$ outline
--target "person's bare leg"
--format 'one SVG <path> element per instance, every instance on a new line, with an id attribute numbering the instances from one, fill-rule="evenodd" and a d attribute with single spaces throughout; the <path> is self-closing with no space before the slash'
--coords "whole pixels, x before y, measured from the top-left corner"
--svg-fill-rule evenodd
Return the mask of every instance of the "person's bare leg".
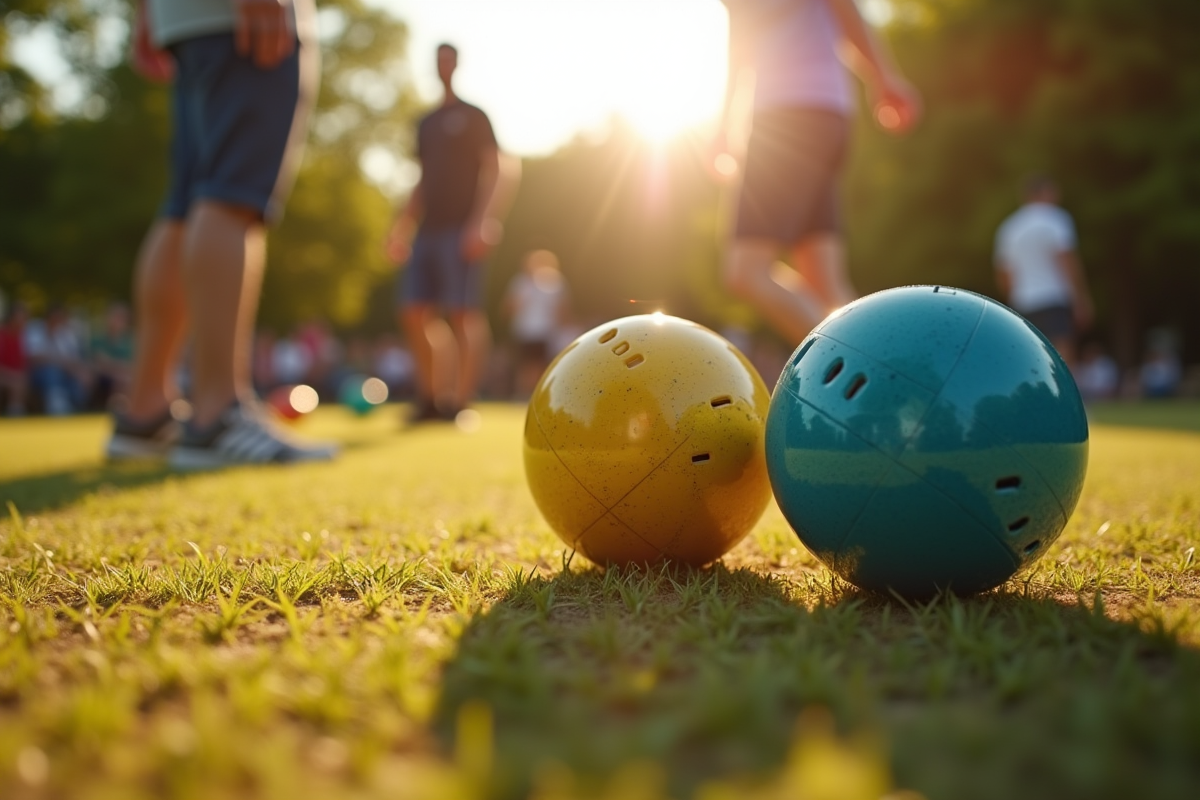
<path id="1" fill-rule="evenodd" d="M 251 209 L 212 201 L 201 201 L 194 206 L 188 218 L 183 243 L 182 273 L 193 325 L 193 399 L 195 424 L 202 427 L 212 424 L 236 399 L 246 402 L 254 399 L 251 372 L 251 343 L 265 260 L 265 232 L 257 212 Z"/>
<path id="2" fill-rule="evenodd" d="M 143 242 L 137 258 L 134 281 L 135 328 L 135 351 L 127 413 L 134 420 L 148 420 L 162 414 L 181 394 L 176 381 L 176 365 L 186 330 L 187 319 L 181 265 L 184 223 L 178 220 L 160 219 L 153 224 Z"/>
<path id="3" fill-rule="evenodd" d="M 832 232 L 823 232 L 808 236 L 792 248 L 792 265 L 802 277 L 815 296 L 821 303 L 826 315 L 856 299 L 858 295 L 850 280 L 846 263 L 844 242 L 840 235 Z"/>
<path id="4" fill-rule="evenodd" d="M 426 332 L 426 323 L 433 311 L 426 306 L 420 305 L 411 305 L 403 308 L 397 313 L 397 321 L 407 340 L 414 360 L 416 376 L 416 395 L 419 400 L 427 400 L 433 397 L 433 356 L 432 347 Z"/>
<path id="5" fill-rule="evenodd" d="M 734 294 L 756 307 L 773 327 L 793 345 L 798 344 L 825 315 L 820 305 L 802 285 L 784 286 L 772 276 L 778 247 L 776 243 L 765 240 L 741 239 L 731 243 L 725 266 L 725 283 Z"/>
<path id="6" fill-rule="evenodd" d="M 410 344 L 416 365 L 418 401 L 437 404 L 448 400 L 452 394 L 454 347 L 453 337 L 446 325 L 429 305 L 413 305 L 404 309 L 399 316 L 401 325 Z"/>
<path id="7" fill-rule="evenodd" d="M 490 329 L 486 316 L 480 311 L 473 309 L 455 311 L 449 315 L 451 328 L 458 346 L 458 372 L 454 396 L 455 408 L 465 408 L 475 398 L 486 363 L 487 354 L 491 340 Z"/>

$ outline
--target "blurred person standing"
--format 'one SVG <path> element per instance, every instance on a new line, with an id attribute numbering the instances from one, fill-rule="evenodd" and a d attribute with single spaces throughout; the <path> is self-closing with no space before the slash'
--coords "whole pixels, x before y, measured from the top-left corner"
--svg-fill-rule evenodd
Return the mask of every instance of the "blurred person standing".
<path id="1" fill-rule="evenodd" d="M 1038 175 L 1027 179 L 1024 186 L 1024 204 L 1004 221 L 997 231 L 995 243 L 995 262 L 997 281 L 1007 304 L 1022 315 L 1045 335 L 1070 367 L 1076 367 L 1076 337 L 1092 324 L 1093 306 L 1076 248 L 1076 232 L 1071 216 L 1057 204 L 1059 196 L 1057 186 L 1047 177 Z"/>
<path id="2" fill-rule="evenodd" d="M 298 332 L 290 336 L 282 336 L 275 340 L 271 354 L 271 373 L 274 378 L 273 388 L 280 385 L 300 384 L 306 382 L 313 366 L 313 353 L 302 340 Z"/>
<path id="3" fill-rule="evenodd" d="M 1174 396 L 1179 389 L 1183 378 L 1183 366 L 1179 354 L 1178 340 L 1169 329 L 1157 328 L 1148 332 L 1147 341 L 1146 356 L 1138 371 L 1139 384 L 1143 396 L 1150 399 L 1160 399 Z"/>
<path id="4" fill-rule="evenodd" d="M 1120 369 L 1115 361 L 1098 342 L 1093 341 L 1084 346 L 1074 372 L 1074 376 L 1081 395 L 1085 401 L 1113 399 L 1120 389 L 1121 378 Z"/>
<path id="5" fill-rule="evenodd" d="M 134 340 L 130 322 L 130 309 L 123 303 L 112 303 L 106 309 L 101 329 L 91 339 L 91 358 L 95 375 L 92 393 L 93 407 L 104 408 L 114 396 L 124 396 L 128 390 L 133 354 Z"/>
<path id="6" fill-rule="evenodd" d="M 251 370 L 253 386 L 258 393 L 266 393 L 277 385 L 274 373 L 273 358 L 276 339 L 274 332 L 266 329 L 260 329 L 254 334 L 252 347 L 251 364 Z"/>
<path id="7" fill-rule="evenodd" d="M 7 309 L 0 326 L 0 390 L 4 395 L 4 413 L 9 416 L 23 416 L 27 411 L 28 379 L 28 365 L 24 349 L 24 329 L 28 319 L 28 311 L 22 303 L 15 302 Z"/>
<path id="8" fill-rule="evenodd" d="M 729 61 L 725 102 L 712 150 L 711 168 L 725 180 L 740 173 L 740 183 L 724 271 L 725 283 L 734 294 L 753 305 L 791 345 L 798 344 L 825 315 L 858 297 L 848 274 L 837 190 L 847 153 L 854 102 L 852 83 L 839 54 L 847 54 L 855 72 L 866 85 L 878 123 L 888 132 L 901 133 L 914 125 L 920 110 L 919 97 L 887 56 L 852 0 L 722 0 L 729 14 Z M 744 127 L 746 112 L 751 115 L 749 136 L 740 158 L 737 130 Z M 778 257 L 785 254 L 793 270 L 781 270 L 776 267 Z"/>
<path id="9" fill-rule="evenodd" d="M 129 406 L 118 418 L 106 452 L 113 458 L 169 454 L 171 464 L 180 468 L 210 468 L 229 464 L 323 460 L 332 457 L 334 448 L 301 443 L 276 428 L 258 403 L 251 381 L 251 345 L 265 260 L 265 226 L 279 218 L 299 162 L 310 110 L 316 96 L 319 64 L 313 0 L 140 0 L 137 6 L 133 57 L 135 67 L 150 80 L 173 81 L 171 182 L 164 205 L 143 242 L 135 272 L 136 345 Z M 191 325 L 191 397 L 193 413 L 181 432 L 171 411 L 181 397 L 176 370 L 189 321 Z"/>
<path id="10" fill-rule="evenodd" d="M 413 356 L 402 344 L 395 334 L 384 334 L 378 340 L 368 372 L 381 379 L 388 386 L 390 399 L 396 400 L 409 398 L 412 394 L 415 365 Z"/>
<path id="11" fill-rule="evenodd" d="M 418 123 L 417 156 L 422 171 L 406 205 L 389 232 L 385 250 L 392 261 L 406 264 L 399 278 L 400 321 L 416 360 L 418 386 L 411 422 L 453 418 L 473 400 L 482 376 L 491 336 L 487 319 L 481 309 L 483 259 L 502 237 L 501 207 L 515 186 L 520 171 L 516 161 L 501 155 L 490 121 L 482 110 L 461 100 L 452 89 L 459 56 L 453 45 L 443 44 L 436 49 L 437 68 L 444 92 L 441 104 Z M 443 315 L 453 335 L 444 336 Z"/>
<path id="12" fill-rule="evenodd" d="M 548 250 L 537 250 L 525 255 L 521 270 L 510 281 L 504 301 L 504 309 L 511 321 L 511 331 L 517 353 L 515 393 L 518 399 L 528 399 L 547 365 L 556 353 L 557 333 L 566 321 L 569 307 L 569 293 L 556 256 Z"/>
<path id="13" fill-rule="evenodd" d="M 324 320 L 314 319 L 300 325 L 293 338 L 308 352 L 309 365 L 303 381 L 323 393 L 336 393 L 337 389 L 335 374 L 344 357 L 343 349 L 340 342 Z"/>
<path id="14" fill-rule="evenodd" d="M 72 320 L 64 307 L 54 305 L 48 312 L 45 320 L 33 319 L 24 326 L 23 347 L 29 370 L 30 389 L 41 399 L 45 413 L 52 416 L 66 415 L 84 410 L 91 383 L 91 373 L 87 364 L 85 347 Z"/>

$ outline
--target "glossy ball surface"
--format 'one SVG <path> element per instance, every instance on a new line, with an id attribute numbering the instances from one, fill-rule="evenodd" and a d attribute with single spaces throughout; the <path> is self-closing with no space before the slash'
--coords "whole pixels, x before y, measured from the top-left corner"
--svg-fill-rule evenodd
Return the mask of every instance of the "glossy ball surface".
<path id="1" fill-rule="evenodd" d="M 1067 367 L 1049 342 L 1017 313 L 981 295 L 945 287 L 923 286 L 891 289 L 857 300 L 822 322 L 791 356 L 773 395 L 767 428 L 768 470 L 782 512 L 807 548 L 842 578 L 862 588 L 920 598 L 944 591 L 971 593 L 995 587 L 1037 558 L 1060 534 L 1078 501 L 1086 471 L 1089 429 L 1080 396 Z"/>
<path id="2" fill-rule="evenodd" d="M 764 452 L 764 425 L 769 402 L 768 390 L 749 361 L 720 335 L 694 323 L 659 313 L 621 318 L 583 334 L 553 360 L 536 387 L 527 412 L 524 449 L 526 476 L 534 499 L 550 526 L 573 549 L 600 564 L 649 563 L 668 560 L 700 565 L 717 559 L 748 534 L 770 499 Z"/>

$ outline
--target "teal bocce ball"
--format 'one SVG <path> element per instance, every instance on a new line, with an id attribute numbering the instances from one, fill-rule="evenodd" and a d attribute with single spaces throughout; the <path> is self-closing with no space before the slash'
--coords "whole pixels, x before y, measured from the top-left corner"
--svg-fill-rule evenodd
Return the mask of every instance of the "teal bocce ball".
<path id="1" fill-rule="evenodd" d="M 938 286 L 911 286 L 879 292 L 849 304 L 819 325 L 791 356 L 772 397 L 766 431 L 768 475 L 781 510 L 805 546 L 841 577 L 860 588 L 922 599 L 942 591 L 964 594 L 993 589 L 1038 557 L 1060 535 L 1079 498 L 1086 471 L 1089 430 L 1080 394 L 1065 364 L 1047 340 L 1023 318 L 1001 304 L 969 291 Z"/>
<path id="2" fill-rule="evenodd" d="M 375 409 L 379 405 L 387 400 L 389 391 L 385 383 L 378 378 L 356 374 L 347 377 L 341 381 L 338 393 L 340 403 L 358 416 L 365 416 Z"/>

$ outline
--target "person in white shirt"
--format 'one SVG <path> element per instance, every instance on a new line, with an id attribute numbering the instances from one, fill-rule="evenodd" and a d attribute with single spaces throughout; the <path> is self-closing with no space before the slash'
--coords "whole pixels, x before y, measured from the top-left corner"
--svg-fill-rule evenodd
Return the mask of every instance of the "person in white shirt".
<path id="1" fill-rule="evenodd" d="M 1027 180 L 1025 188 L 1026 203 L 1002 223 L 997 232 L 995 244 L 995 264 L 998 284 L 1009 306 L 1022 315 L 1048 338 L 1069 366 L 1075 367 L 1077 335 L 1090 326 L 1094 315 L 1093 306 L 1076 249 L 1076 236 L 1073 222 L 1069 214 L 1057 204 L 1059 195 L 1057 187 L 1048 177 L 1035 176 Z"/>
<path id="2" fill-rule="evenodd" d="M 512 334 L 518 353 L 516 392 L 519 397 L 528 398 L 542 373 L 555 353 L 552 344 L 556 339 L 556 334 L 565 317 L 568 305 L 567 289 L 555 255 L 548 250 L 536 250 L 525 257 L 521 271 L 510 281 L 505 300 L 505 309 L 511 318 Z"/>

